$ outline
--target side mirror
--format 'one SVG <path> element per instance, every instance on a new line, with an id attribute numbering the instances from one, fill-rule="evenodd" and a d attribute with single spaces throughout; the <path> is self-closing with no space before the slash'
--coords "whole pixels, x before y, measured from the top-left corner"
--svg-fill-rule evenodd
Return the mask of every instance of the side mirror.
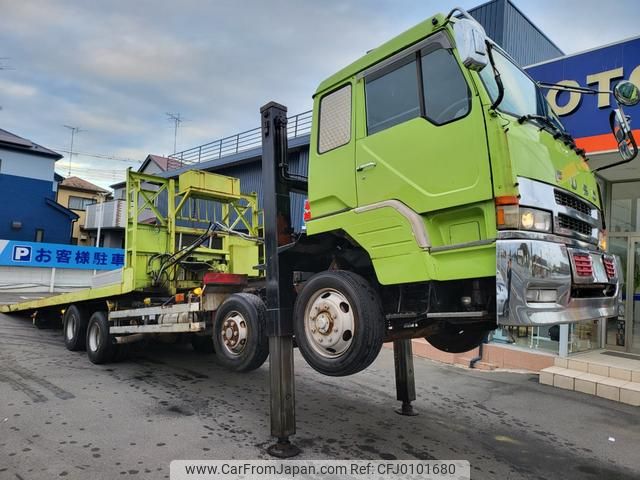
<path id="1" fill-rule="evenodd" d="M 483 27 L 469 16 L 469 18 L 456 18 L 453 27 L 456 45 L 458 52 L 463 64 L 471 70 L 480 71 L 489 63 L 487 48 L 487 37 Z"/>
<path id="2" fill-rule="evenodd" d="M 614 96 L 618 103 L 625 106 L 634 106 L 640 103 L 640 89 L 636 85 L 629 81 L 622 81 L 617 83 L 614 89 Z"/>
<path id="3" fill-rule="evenodd" d="M 626 116 L 621 108 L 613 110 L 610 115 L 610 124 L 612 132 L 616 140 L 621 157 L 626 161 L 630 161 L 636 157 L 638 153 L 638 148 Z"/>

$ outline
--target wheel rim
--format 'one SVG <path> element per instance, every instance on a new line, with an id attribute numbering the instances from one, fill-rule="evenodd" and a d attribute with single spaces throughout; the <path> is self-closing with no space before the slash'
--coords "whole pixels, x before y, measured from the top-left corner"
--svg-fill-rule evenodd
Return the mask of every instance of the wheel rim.
<path id="1" fill-rule="evenodd" d="M 352 306 L 346 297 L 339 291 L 327 288 L 317 291 L 310 299 L 305 310 L 305 329 L 306 337 L 314 351 L 325 358 L 336 358 L 344 354 L 352 344 L 355 325 L 355 320 Z"/>
<path id="2" fill-rule="evenodd" d="M 98 324 L 95 323 L 91 325 L 88 336 L 89 344 L 89 348 L 92 352 L 96 352 L 101 342 L 100 333 L 100 328 Z"/>
<path id="3" fill-rule="evenodd" d="M 69 341 L 73 339 L 75 335 L 77 321 L 76 320 L 75 315 L 70 315 L 67 320 L 66 328 L 65 330 L 66 336 Z"/>
<path id="4" fill-rule="evenodd" d="M 220 333 L 225 350 L 230 354 L 234 356 L 240 355 L 246 347 L 248 334 L 248 329 L 246 320 L 243 315 L 236 311 L 232 311 L 223 320 Z"/>

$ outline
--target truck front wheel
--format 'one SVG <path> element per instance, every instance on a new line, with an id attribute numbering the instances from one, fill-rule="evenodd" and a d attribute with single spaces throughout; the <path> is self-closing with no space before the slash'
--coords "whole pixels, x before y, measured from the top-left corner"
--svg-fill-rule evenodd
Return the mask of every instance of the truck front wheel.
<path id="1" fill-rule="evenodd" d="M 89 320 L 87 328 L 86 347 L 89 360 L 95 364 L 101 364 L 108 363 L 113 360 L 116 350 L 116 346 L 114 338 L 109 332 L 109 324 L 106 312 L 98 311 L 93 314 Z"/>
<path id="2" fill-rule="evenodd" d="M 344 376 L 354 374 L 368 367 L 376 358 L 382 346 L 385 326 L 384 315 L 378 294 L 364 278 L 352 272 L 338 270 L 321 272 L 313 276 L 305 285 L 297 299 L 294 309 L 294 330 L 297 344 L 301 353 L 309 365 L 317 371 L 327 376 Z"/>
<path id="3" fill-rule="evenodd" d="M 216 312 L 213 328 L 213 348 L 219 363 L 230 370 L 241 372 L 251 371 L 258 368 L 266 361 L 269 352 L 266 331 L 266 307 L 261 299 L 256 295 L 244 293 L 237 293 L 229 296 L 222 304 Z"/>
<path id="4" fill-rule="evenodd" d="M 64 340 L 66 348 L 71 351 L 85 350 L 85 344 L 88 319 L 85 311 L 76 305 L 70 305 L 65 311 L 63 318 L 63 324 Z"/>

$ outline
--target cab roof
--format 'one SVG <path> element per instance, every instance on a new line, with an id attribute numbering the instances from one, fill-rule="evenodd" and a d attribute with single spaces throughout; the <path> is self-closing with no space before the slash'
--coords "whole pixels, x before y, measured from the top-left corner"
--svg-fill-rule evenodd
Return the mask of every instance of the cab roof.
<path id="1" fill-rule="evenodd" d="M 444 14 L 436 14 L 402 33 L 370 51 L 365 55 L 321 82 L 316 91 L 314 96 L 331 88 L 349 78 L 405 48 L 421 40 L 427 36 L 440 29 L 445 24 L 446 18 Z"/>

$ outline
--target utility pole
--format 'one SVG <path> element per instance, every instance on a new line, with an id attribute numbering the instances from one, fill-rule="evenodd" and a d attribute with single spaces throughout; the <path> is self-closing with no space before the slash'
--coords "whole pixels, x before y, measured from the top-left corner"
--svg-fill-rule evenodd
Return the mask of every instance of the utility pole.
<path id="1" fill-rule="evenodd" d="M 167 116 L 170 121 L 174 122 L 174 141 L 173 152 L 175 155 L 177 148 L 177 135 L 178 129 L 180 125 L 184 120 L 181 116 L 181 114 L 179 113 L 166 113 Z"/>
<path id="2" fill-rule="evenodd" d="M 76 126 L 77 127 L 67 125 L 63 125 L 63 126 L 71 131 L 71 139 L 69 153 L 68 176 L 72 175 L 71 174 L 71 169 L 73 152 L 74 140 L 75 134 L 85 131 Z"/>

